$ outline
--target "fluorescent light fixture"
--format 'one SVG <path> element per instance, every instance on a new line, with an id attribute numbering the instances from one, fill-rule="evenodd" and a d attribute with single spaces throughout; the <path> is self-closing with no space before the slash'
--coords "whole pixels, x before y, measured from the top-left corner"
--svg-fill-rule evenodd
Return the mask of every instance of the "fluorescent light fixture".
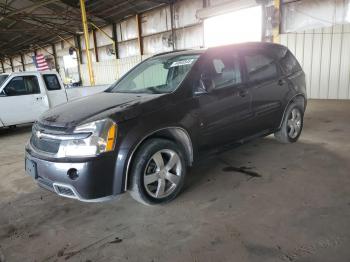
<path id="1" fill-rule="evenodd" d="M 232 12 L 225 14 L 212 17 L 204 20 L 204 39 L 206 47 L 210 47 L 230 44 L 246 42 L 253 41 L 261 41 L 262 29 L 262 6 L 255 6 L 257 7 L 248 8 Z"/>

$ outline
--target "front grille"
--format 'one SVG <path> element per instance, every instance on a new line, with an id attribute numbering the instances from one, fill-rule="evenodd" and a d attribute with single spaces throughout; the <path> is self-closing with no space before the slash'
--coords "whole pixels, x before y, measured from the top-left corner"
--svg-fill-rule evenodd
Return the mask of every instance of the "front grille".
<path id="1" fill-rule="evenodd" d="M 63 131 L 59 131 L 55 128 L 49 127 L 43 128 L 43 127 L 40 123 L 36 123 L 33 125 L 32 132 L 32 136 L 30 140 L 31 145 L 35 148 L 43 152 L 54 154 L 58 153 L 60 145 L 61 140 L 55 140 L 42 137 L 38 137 L 37 132 L 42 132 L 50 134 L 59 134 L 63 133 Z"/>
<path id="2" fill-rule="evenodd" d="M 60 145 L 60 141 L 58 140 L 51 140 L 47 139 L 39 138 L 34 133 L 32 136 L 30 141 L 33 146 L 41 151 L 50 153 L 54 154 L 58 153 L 58 152 Z"/>

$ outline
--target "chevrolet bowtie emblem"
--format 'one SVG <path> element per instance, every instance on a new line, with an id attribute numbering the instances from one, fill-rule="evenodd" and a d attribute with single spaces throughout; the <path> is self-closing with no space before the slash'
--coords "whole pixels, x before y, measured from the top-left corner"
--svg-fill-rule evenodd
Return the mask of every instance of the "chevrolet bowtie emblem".
<path id="1" fill-rule="evenodd" d="M 36 135 L 40 140 L 42 136 L 42 133 L 39 131 L 36 131 Z"/>

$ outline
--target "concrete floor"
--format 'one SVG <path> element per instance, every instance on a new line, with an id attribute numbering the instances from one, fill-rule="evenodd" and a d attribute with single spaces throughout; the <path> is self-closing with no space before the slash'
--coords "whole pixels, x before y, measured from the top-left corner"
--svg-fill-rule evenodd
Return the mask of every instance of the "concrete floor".
<path id="1" fill-rule="evenodd" d="M 127 193 L 111 203 L 87 204 L 59 197 L 36 186 L 23 172 L 23 147 L 30 134 L 30 127 L 0 131 L 0 261 L 191 261 L 318 261 L 350 261 L 350 101 L 311 101 L 306 114 L 304 132 L 298 143 L 290 145 L 279 144 L 270 136 L 203 160 L 190 170 L 185 191 L 173 203 L 158 207 L 148 207 L 138 204 Z M 260 176 L 253 177 L 233 170 L 242 166 L 249 167 Z"/>

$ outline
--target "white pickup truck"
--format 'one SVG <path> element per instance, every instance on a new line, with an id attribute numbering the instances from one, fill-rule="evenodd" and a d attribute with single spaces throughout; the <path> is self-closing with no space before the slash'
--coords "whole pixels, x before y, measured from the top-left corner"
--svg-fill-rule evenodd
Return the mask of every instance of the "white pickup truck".
<path id="1" fill-rule="evenodd" d="M 47 71 L 43 72 L 19 72 L 8 74 L 0 74 L 0 127 L 4 127 L 33 122 L 45 111 L 60 104 L 85 96 L 91 95 L 105 90 L 109 86 L 84 87 L 80 87 L 68 89 L 64 88 L 64 86 L 59 75 L 56 71 Z"/>

